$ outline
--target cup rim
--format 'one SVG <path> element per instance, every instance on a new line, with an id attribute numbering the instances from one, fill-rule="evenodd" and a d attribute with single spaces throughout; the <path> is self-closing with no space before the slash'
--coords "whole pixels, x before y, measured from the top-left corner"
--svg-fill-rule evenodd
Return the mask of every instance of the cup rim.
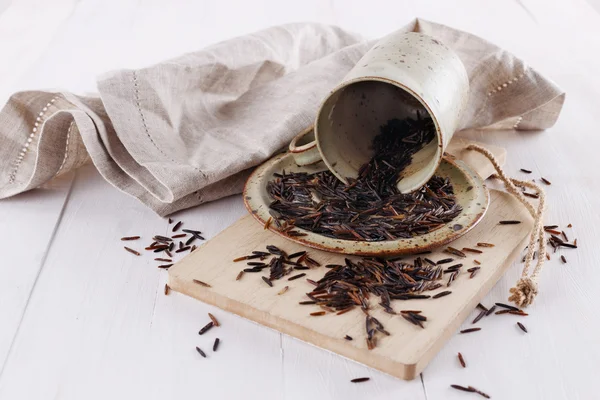
<path id="1" fill-rule="evenodd" d="M 312 141 L 304 145 L 298 146 L 296 144 L 299 140 L 312 131 L 315 131 L 315 124 L 313 124 L 296 135 L 291 141 L 289 145 L 289 151 L 292 153 L 301 153 L 311 149 L 317 146 L 316 135 L 316 131 L 315 133 L 315 140 Z"/>
<path id="2" fill-rule="evenodd" d="M 338 173 L 327 159 L 321 148 L 319 137 L 319 118 L 327 101 L 336 93 L 345 88 L 359 82 L 374 82 L 372 81 L 387 83 L 397 87 L 410 95 L 418 101 L 426 110 L 433 121 L 436 132 L 437 146 L 435 166 L 428 174 L 425 183 L 434 175 L 442 160 L 443 156 L 443 149 L 444 137 L 439 122 L 426 101 L 414 91 L 405 85 L 395 80 L 386 77 L 370 76 L 363 76 L 350 79 L 341 83 L 331 90 L 321 103 L 317 112 L 313 128 L 315 137 L 315 142 L 321 155 L 322 160 L 330 171 L 339 179 L 343 182 L 347 183 L 346 177 L 342 177 Z M 401 193 L 413 192 L 422 186 L 411 187 Z"/>

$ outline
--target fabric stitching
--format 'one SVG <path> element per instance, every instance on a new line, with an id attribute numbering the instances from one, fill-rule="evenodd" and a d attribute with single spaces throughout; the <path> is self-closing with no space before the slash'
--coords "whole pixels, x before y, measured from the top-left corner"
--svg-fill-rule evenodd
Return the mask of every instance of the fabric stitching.
<path id="1" fill-rule="evenodd" d="M 133 70 L 133 78 L 135 97 L 137 108 L 140 115 L 143 127 L 146 134 L 150 141 L 159 152 L 168 159 L 175 164 L 175 161 L 166 154 L 156 143 L 150 135 L 148 126 L 141 107 L 140 101 L 139 88 L 137 76 L 137 71 Z M 202 171 L 196 167 L 192 166 L 193 169 L 201 173 L 205 179 L 207 178 L 206 174 Z"/>
<path id="2" fill-rule="evenodd" d="M 13 163 L 14 166 L 9 176 L 9 185 L 15 182 L 17 174 L 25 156 L 28 153 L 30 145 L 31 145 L 40 127 L 44 120 L 44 117 L 49 108 L 55 103 L 59 96 L 55 96 L 47 103 L 37 115 L 34 125 L 27 140 L 23 146 L 19 154 L 16 159 Z"/>
<path id="3" fill-rule="evenodd" d="M 485 99 L 485 103 L 479 110 L 475 116 L 473 117 L 473 121 L 476 121 L 479 116 L 483 113 L 487 106 L 489 101 L 489 97 L 490 97 L 499 92 L 504 88 L 506 88 L 511 84 L 516 82 L 524 77 L 526 71 L 523 71 L 521 74 L 514 77 L 501 84 L 493 89 L 489 90 Z M 518 125 L 521 121 L 522 117 L 519 117 L 519 119 L 513 128 L 516 129 Z"/>
<path id="4" fill-rule="evenodd" d="M 523 119 L 523 116 L 519 116 L 517 120 L 513 126 L 513 129 L 518 129 L 519 124 L 520 124 Z"/>
<path id="5" fill-rule="evenodd" d="M 135 95 L 136 103 L 141 119 L 144 130 L 146 134 L 151 142 L 159 152 L 168 158 L 168 156 L 164 153 L 162 149 L 160 149 L 154 141 L 150 134 L 144 115 L 141 108 L 139 92 L 139 87 L 137 77 L 137 71 L 133 71 L 133 79 Z M 170 160 L 173 161 L 175 160 Z"/>
<path id="6" fill-rule="evenodd" d="M 513 83 L 524 77 L 525 73 L 526 72 L 524 72 L 519 75 L 505 82 L 493 89 L 489 91 L 488 90 L 487 96 L 491 96 L 496 93 L 502 91 L 502 89 L 506 88 Z"/>
<path id="7" fill-rule="evenodd" d="M 74 124 L 74 120 L 70 124 L 67 132 L 65 150 L 65 154 L 62 162 L 58 170 L 55 175 L 56 176 L 58 175 L 63 168 L 66 163 L 68 157 L 69 143 L 71 132 Z"/>

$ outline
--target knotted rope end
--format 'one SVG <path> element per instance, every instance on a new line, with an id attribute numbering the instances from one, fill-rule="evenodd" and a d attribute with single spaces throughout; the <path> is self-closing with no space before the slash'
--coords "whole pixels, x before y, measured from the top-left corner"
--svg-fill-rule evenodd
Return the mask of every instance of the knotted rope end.
<path id="1" fill-rule="evenodd" d="M 497 177 L 502 180 L 508 193 L 512 195 L 516 198 L 526 207 L 530 214 L 534 219 L 534 225 L 530 236 L 528 250 L 525 259 L 525 264 L 520 278 L 515 287 L 510 289 L 511 295 L 508 299 L 520 307 L 526 307 L 532 303 L 538 293 L 538 286 L 535 280 L 539 274 L 544 263 L 545 255 L 545 243 L 543 225 L 543 217 L 545 202 L 545 195 L 543 189 L 534 183 L 510 178 L 505 173 L 493 154 L 489 150 L 477 145 L 471 144 L 467 146 L 467 150 L 473 150 L 478 152 L 485 156 L 491 162 L 495 169 Z M 534 207 L 525 197 L 516 185 L 531 188 L 537 191 L 539 195 L 539 202 L 537 210 Z M 530 266 L 534 257 L 535 247 L 538 247 L 538 262 L 532 274 L 528 275 Z"/>
<path id="2" fill-rule="evenodd" d="M 520 278 L 515 287 L 510 289 L 510 291 L 512 294 L 509 298 L 509 300 L 515 303 L 518 307 L 526 307 L 530 305 L 533 301 L 538 293 L 538 287 L 537 283 L 528 277 Z"/>

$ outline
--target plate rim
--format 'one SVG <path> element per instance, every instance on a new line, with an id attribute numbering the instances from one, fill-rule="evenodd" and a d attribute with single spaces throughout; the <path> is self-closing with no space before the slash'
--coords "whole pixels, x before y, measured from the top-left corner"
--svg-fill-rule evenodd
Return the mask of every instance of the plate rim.
<path id="1" fill-rule="evenodd" d="M 458 231 L 453 231 L 442 239 L 422 245 L 392 249 L 379 249 L 371 251 L 355 250 L 351 250 L 344 248 L 344 244 L 333 246 L 324 245 L 305 239 L 301 236 L 291 236 L 283 234 L 277 229 L 272 226 L 267 227 L 269 230 L 287 239 L 311 248 L 334 253 L 361 256 L 390 256 L 414 254 L 421 252 L 429 251 L 450 243 L 463 236 L 474 228 L 483 218 L 489 209 L 490 195 L 488 189 L 480 175 L 471 168 L 468 164 L 452 155 L 445 153 L 441 162 L 446 162 L 450 164 L 460 171 L 468 180 L 479 180 L 479 185 L 485 198 L 482 211 L 473 218 L 473 222 Z M 250 182 L 254 180 L 255 176 L 270 166 L 287 156 L 293 157 L 290 152 L 283 152 L 272 157 L 258 166 L 250 175 L 245 182 L 242 194 L 244 205 L 246 209 L 253 217 L 258 222 L 263 226 L 267 223 L 258 213 L 254 211 L 248 200 L 248 187 Z M 342 239 L 338 239 L 322 236 L 326 239 L 347 242 L 349 246 L 353 244 L 362 242 Z M 393 241 L 367 242 L 367 244 L 374 243 L 396 243 L 409 239 L 398 239 Z"/>

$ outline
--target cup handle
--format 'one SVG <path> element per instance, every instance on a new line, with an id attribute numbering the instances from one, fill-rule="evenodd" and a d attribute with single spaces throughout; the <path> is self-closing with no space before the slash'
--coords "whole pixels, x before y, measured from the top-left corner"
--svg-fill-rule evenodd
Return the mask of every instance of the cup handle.
<path id="1" fill-rule="evenodd" d="M 293 138 L 289 145 L 289 150 L 298 166 L 304 166 L 314 164 L 322 160 L 322 158 L 315 140 L 314 131 L 314 126 L 310 126 L 310 127 L 301 132 Z"/>

